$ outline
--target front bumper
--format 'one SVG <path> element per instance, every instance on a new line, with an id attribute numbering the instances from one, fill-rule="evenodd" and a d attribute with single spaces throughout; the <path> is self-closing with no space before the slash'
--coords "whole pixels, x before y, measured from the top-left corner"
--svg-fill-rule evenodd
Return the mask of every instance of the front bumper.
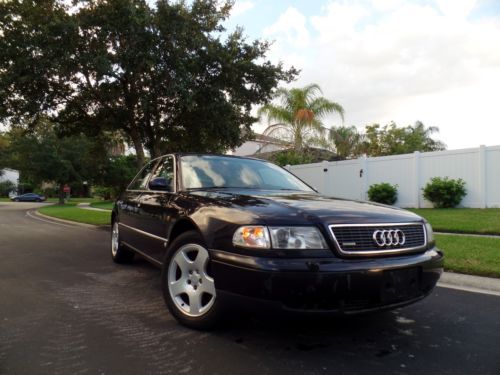
<path id="1" fill-rule="evenodd" d="M 433 290 L 443 270 L 443 254 L 435 248 L 422 253 L 395 257 L 362 259 L 321 258 L 307 259 L 269 258 L 244 256 L 215 250 L 211 250 L 211 269 L 219 296 L 248 302 L 252 305 L 266 305 L 270 308 L 300 312 L 335 313 L 344 314 L 358 313 L 397 307 L 412 303 L 423 298 Z"/>

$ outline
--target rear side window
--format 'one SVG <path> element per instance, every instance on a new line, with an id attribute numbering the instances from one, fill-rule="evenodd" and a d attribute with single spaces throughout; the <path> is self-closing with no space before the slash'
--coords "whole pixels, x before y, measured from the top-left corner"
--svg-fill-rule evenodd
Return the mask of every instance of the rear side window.
<path id="1" fill-rule="evenodd" d="M 130 184 L 128 187 L 128 190 L 147 190 L 147 184 L 152 171 L 157 161 L 158 160 L 154 160 L 145 165 L 142 169 Z"/>

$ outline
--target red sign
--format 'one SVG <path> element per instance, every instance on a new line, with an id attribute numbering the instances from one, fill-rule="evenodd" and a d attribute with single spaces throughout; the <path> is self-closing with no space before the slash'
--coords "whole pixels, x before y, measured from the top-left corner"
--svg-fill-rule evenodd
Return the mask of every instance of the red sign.
<path id="1" fill-rule="evenodd" d="M 64 185 L 63 190 L 64 193 L 70 193 L 70 187 L 68 185 Z"/>

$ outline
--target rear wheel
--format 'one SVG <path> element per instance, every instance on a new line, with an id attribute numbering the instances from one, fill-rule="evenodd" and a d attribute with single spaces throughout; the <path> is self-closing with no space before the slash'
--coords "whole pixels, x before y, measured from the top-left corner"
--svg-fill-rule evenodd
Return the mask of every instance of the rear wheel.
<path id="1" fill-rule="evenodd" d="M 189 231 L 177 237 L 171 245 L 164 261 L 162 271 L 162 283 L 163 293 L 167 307 L 172 314 L 180 323 L 192 328 L 201 329 L 209 329 L 215 326 L 220 315 L 221 307 L 217 297 L 214 279 L 209 272 L 209 254 L 199 233 L 195 231 Z"/>
<path id="2" fill-rule="evenodd" d="M 127 263 L 131 262 L 134 258 L 135 254 L 134 252 L 130 250 L 125 248 L 125 247 L 121 242 L 120 238 L 119 225 L 118 221 L 114 221 L 112 226 L 111 239 L 111 255 L 114 262 L 119 263 Z"/>

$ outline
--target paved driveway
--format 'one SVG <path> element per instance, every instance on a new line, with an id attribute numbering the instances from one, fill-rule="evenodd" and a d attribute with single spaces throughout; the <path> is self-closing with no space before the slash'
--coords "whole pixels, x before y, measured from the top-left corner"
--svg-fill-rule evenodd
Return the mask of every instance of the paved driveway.
<path id="1" fill-rule="evenodd" d="M 500 374 L 500 297 L 438 288 L 433 295 L 418 304 L 388 313 L 358 318 L 314 321 L 304 319 L 287 321 L 281 319 L 244 316 L 229 322 L 225 328 L 209 333 L 193 331 L 179 326 L 165 309 L 160 290 L 159 270 L 140 260 L 127 267 L 112 264 L 108 250 L 109 235 L 105 231 L 45 222 L 26 216 L 26 210 L 36 204 L 0 204 L 0 374 L 161 374 L 165 373 L 212 374 L 416 374 Z"/>

